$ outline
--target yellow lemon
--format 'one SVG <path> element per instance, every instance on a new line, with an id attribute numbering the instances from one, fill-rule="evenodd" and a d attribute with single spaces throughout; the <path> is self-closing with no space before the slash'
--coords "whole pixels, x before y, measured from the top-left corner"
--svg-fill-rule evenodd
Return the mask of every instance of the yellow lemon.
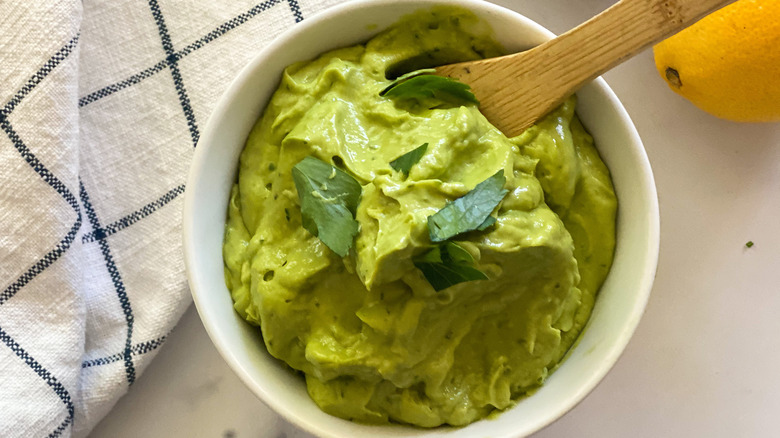
<path id="1" fill-rule="evenodd" d="M 655 63 L 659 72 L 673 90 L 686 98 L 700 108 L 716 116 L 729 120 L 751 122 L 780 121 L 780 0 L 740 0 L 710 15 L 654 47 Z"/>

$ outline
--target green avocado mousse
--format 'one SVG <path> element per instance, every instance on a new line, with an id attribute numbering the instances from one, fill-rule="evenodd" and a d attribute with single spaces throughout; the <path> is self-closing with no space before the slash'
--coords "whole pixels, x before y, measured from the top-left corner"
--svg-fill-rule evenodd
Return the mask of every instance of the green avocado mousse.
<path id="1" fill-rule="evenodd" d="M 517 137 L 508 138 L 486 120 L 467 86 L 419 68 L 500 55 L 502 51 L 482 22 L 465 10 L 439 7 L 410 15 L 364 44 L 330 51 L 313 60 L 288 66 L 265 111 L 252 130 L 240 158 L 237 183 L 232 188 L 224 239 L 225 280 L 240 317 L 260 328 L 268 352 L 304 375 L 310 397 L 322 410 L 336 416 L 363 423 L 399 422 L 425 427 L 465 425 L 502 410 L 538 389 L 571 349 L 589 319 L 597 293 L 611 267 L 615 243 L 616 200 L 609 172 L 575 113 L 575 96 Z"/>

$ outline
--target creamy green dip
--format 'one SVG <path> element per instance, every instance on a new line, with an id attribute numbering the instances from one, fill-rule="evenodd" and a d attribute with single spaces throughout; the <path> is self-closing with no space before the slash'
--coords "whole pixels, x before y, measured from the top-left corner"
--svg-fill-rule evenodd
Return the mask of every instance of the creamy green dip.
<path id="1" fill-rule="evenodd" d="M 251 132 L 241 157 L 237 184 L 233 187 L 224 244 L 225 276 L 239 315 L 260 327 L 268 352 L 304 373 L 310 397 L 326 412 L 355 421 L 377 423 L 393 421 L 428 427 L 444 424 L 465 425 L 511 405 L 540 386 L 572 346 L 588 320 L 598 290 L 610 268 L 614 250 L 616 201 L 608 171 L 575 113 L 574 97 L 520 136 L 509 139 L 490 124 L 473 104 L 430 109 L 421 105 L 406 105 L 378 95 L 391 82 L 385 76 L 428 65 L 493 56 L 502 51 L 475 17 L 464 11 L 445 8 L 416 13 L 362 45 L 336 50 L 288 68 L 263 115 Z M 493 214 L 498 222 L 488 229 L 455 237 L 457 243 L 471 253 L 489 279 L 462 283 L 436 292 L 410 259 L 431 247 L 426 218 L 503 168 L 509 193 Z M 313 156 L 345 170 L 362 184 L 362 197 L 355 217 L 361 226 L 348 257 L 340 258 L 302 226 L 299 200 L 290 170 L 306 156 Z M 390 161 L 428 142 L 427 151 L 407 176 L 390 168 Z"/>

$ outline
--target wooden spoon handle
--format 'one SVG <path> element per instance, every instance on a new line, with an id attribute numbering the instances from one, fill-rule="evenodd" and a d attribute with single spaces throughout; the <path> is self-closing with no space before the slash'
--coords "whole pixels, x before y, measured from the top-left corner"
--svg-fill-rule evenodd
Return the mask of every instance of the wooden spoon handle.
<path id="1" fill-rule="evenodd" d="M 507 56 L 466 63 L 448 65 L 437 68 L 437 74 L 453 77 L 471 85 L 487 118 L 508 135 L 519 134 L 539 118 L 554 108 L 584 84 L 651 45 L 680 30 L 707 14 L 736 0 L 622 0 L 608 9 L 572 30 L 531 50 Z"/>

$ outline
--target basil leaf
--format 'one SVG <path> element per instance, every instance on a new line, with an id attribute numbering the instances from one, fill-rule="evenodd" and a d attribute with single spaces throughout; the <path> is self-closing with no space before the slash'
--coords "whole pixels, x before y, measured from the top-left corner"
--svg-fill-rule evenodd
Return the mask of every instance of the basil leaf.
<path id="1" fill-rule="evenodd" d="M 435 73 L 435 68 L 429 68 L 427 69 L 421 69 L 409 72 L 398 77 L 388 86 L 379 93 L 380 96 L 384 96 L 390 89 L 403 82 L 413 77 L 418 76 L 425 74 L 431 74 Z"/>
<path id="2" fill-rule="evenodd" d="M 463 233 L 475 230 L 483 230 L 495 223 L 495 218 L 491 219 L 490 214 L 509 191 L 503 188 L 506 180 L 503 169 L 479 184 L 475 188 L 465 195 L 448 204 L 436 213 L 428 217 L 429 234 L 432 242 L 441 242 Z"/>
<path id="3" fill-rule="evenodd" d="M 449 241 L 434 247 L 417 257 L 413 258 L 414 265 L 420 270 L 431 285 L 437 292 L 463 282 L 489 279 L 484 273 L 474 267 L 475 263 L 471 254 L 457 244 Z"/>
<path id="4" fill-rule="evenodd" d="M 491 226 L 496 223 L 497 219 L 496 218 L 492 216 L 488 216 L 483 223 L 479 225 L 476 229 L 478 231 L 483 231 Z"/>
<path id="5" fill-rule="evenodd" d="M 301 206 L 302 226 L 313 235 L 317 237 L 334 252 L 342 257 L 347 255 L 359 228 L 358 222 L 354 218 L 360 199 L 362 188 L 359 182 L 345 172 L 331 165 L 313 157 L 307 157 L 293 167 L 292 174 Z"/>
<path id="6" fill-rule="evenodd" d="M 404 154 L 390 162 L 390 166 L 395 170 L 403 173 L 407 175 L 413 165 L 417 163 L 425 153 L 429 143 L 425 143 L 411 151 Z"/>
<path id="7" fill-rule="evenodd" d="M 422 74 L 410 78 L 400 82 L 396 81 L 380 93 L 380 95 L 396 99 L 413 99 L 420 100 L 428 98 L 434 98 L 445 102 L 454 104 L 473 103 L 478 105 L 479 102 L 471 91 L 468 85 L 450 78 L 434 75 L 426 74 Z"/>

